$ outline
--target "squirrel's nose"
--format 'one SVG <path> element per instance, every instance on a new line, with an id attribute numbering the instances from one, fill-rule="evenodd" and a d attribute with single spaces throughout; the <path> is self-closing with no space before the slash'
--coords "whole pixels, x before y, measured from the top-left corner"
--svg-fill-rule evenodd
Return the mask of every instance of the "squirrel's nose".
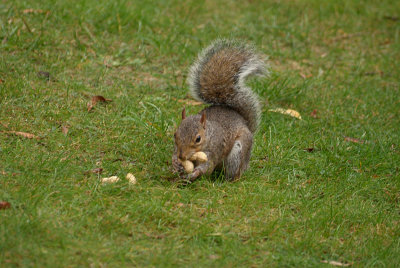
<path id="1" fill-rule="evenodd" d="M 179 158 L 184 161 L 185 159 L 186 161 L 186 156 L 185 158 L 182 150 L 179 150 Z"/>

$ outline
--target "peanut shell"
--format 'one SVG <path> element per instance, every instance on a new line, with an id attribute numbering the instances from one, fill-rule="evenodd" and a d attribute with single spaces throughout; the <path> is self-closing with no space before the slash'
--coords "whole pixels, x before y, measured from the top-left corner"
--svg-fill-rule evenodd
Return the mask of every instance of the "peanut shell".
<path id="1" fill-rule="evenodd" d="M 189 173 L 193 172 L 194 168 L 194 166 L 193 162 L 189 161 L 190 160 L 186 160 L 182 162 L 182 166 L 183 166 L 185 171 L 188 173 Z"/>
<path id="2" fill-rule="evenodd" d="M 208 159 L 207 155 L 203 152 L 199 151 L 201 152 L 197 152 L 189 159 L 193 161 L 206 162 L 208 161 Z"/>

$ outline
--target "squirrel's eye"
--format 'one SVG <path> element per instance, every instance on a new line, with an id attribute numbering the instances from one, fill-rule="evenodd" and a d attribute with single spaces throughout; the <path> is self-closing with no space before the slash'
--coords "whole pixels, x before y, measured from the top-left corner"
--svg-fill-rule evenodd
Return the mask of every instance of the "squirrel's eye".
<path id="1" fill-rule="evenodd" d="M 201 137 L 199 134 L 196 138 L 195 142 L 198 143 L 201 141 Z"/>

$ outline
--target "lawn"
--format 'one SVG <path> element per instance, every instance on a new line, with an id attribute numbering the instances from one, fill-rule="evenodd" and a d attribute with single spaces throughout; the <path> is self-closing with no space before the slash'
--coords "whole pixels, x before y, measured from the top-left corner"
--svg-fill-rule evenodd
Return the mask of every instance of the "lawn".
<path id="1" fill-rule="evenodd" d="M 142 266 L 257 267 L 284 266 L 304 267 L 363 266 L 400 267 L 400 5 L 395 1 L 317 0 L 279 1 L 104 1 L 86 0 L 66 1 L 44 0 L 38 1 L 0 0 L 0 203 L 0 267 L 106 267 Z M 256 135 L 250 167 L 237 182 L 225 182 L 223 174 L 215 173 L 185 187 L 175 181 L 171 169 L 174 131 L 180 122 L 180 111 L 184 105 L 189 115 L 204 108 L 190 98 L 186 81 L 188 68 L 200 50 L 218 37 L 239 39 L 254 44 L 262 54 L 269 56 L 270 77 L 249 80 L 249 84 L 259 96 L 263 106 L 262 123 Z M 270 110 L 279 108 L 300 112 L 302 120 Z M 96 94 L 112 101 L 97 103 L 89 110 L 88 103 Z M 114 175 L 122 178 L 118 183 L 102 184 L 100 179 Z M 136 175 L 137 184 L 131 184 L 124 178 L 128 172 Z"/>

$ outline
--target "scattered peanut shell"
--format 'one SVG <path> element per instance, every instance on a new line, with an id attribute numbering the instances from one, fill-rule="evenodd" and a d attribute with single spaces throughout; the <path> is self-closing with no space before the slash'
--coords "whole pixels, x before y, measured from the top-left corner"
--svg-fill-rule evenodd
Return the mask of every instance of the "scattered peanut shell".
<path id="1" fill-rule="evenodd" d="M 291 116 L 301 120 L 302 119 L 300 113 L 294 110 L 290 109 L 277 108 L 275 109 L 271 109 L 267 110 L 270 112 L 274 112 L 283 114 Z"/>
<path id="2" fill-rule="evenodd" d="M 190 160 L 186 160 L 182 162 L 182 165 L 187 173 L 191 173 L 194 169 L 194 166 L 193 162 L 189 161 Z"/>
<path id="3" fill-rule="evenodd" d="M 119 177 L 115 176 L 111 176 L 111 177 L 102 178 L 101 181 L 103 183 L 114 183 L 119 181 L 120 180 Z"/>
<path id="4" fill-rule="evenodd" d="M 137 182 L 136 178 L 133 174 L 129 173 L 126 175 L 126 178 L 129 182 L 131 184 L 136 184 Z"/>
<path id="5" fill-rule="evenodd" d="M 199 151 L 201 152 L 197 152 L 189 159 L 193 161 L 206 162 L 208 161 L 208 159 L 207 155 L 203 152 Z"/>

